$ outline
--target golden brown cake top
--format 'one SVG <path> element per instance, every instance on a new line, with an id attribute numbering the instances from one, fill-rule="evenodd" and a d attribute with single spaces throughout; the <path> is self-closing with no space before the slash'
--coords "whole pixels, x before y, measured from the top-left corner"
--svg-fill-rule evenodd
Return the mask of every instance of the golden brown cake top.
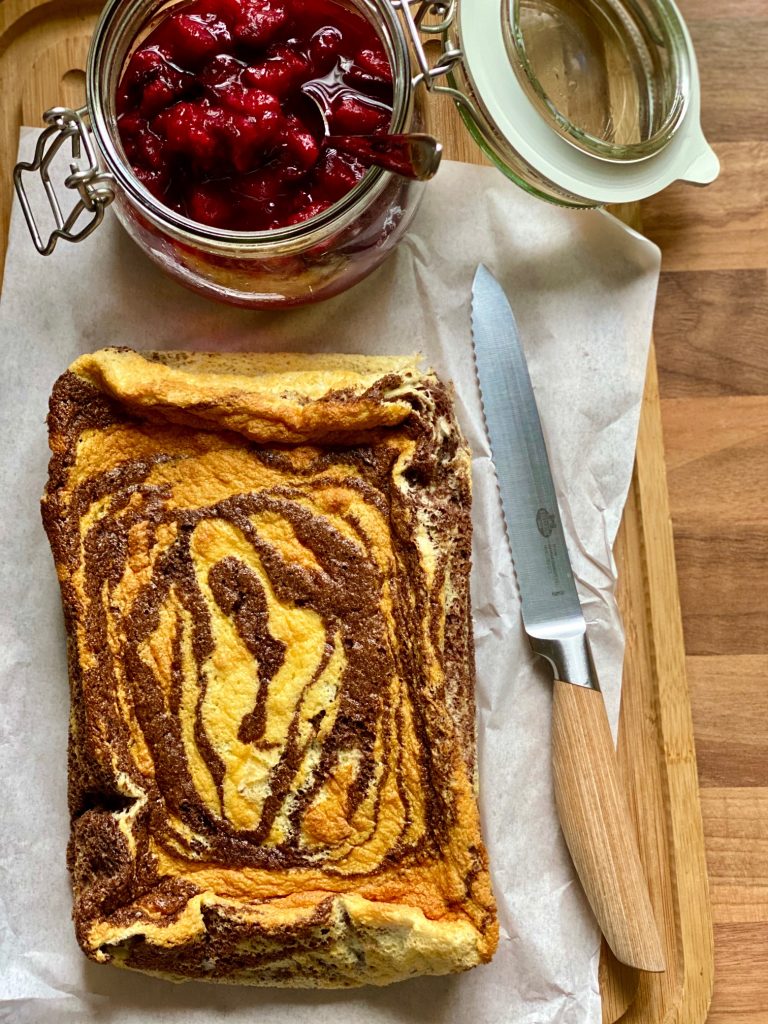
<path id="1" fill-rule="evenodd" d="M 157 354 L 108 349 L 78 359 L 54 387 L 49 422 L 53 455 L 44 511 L 67 611 L 73 696 L 70 793 L 77 932 L 85 950 L 101 960 L 133 938 L 175 950 L 211 931 L 211 909 L 275 932 L 327 911 L 327 901 L 343 894 L 347 914 L 371 927 L 397 928 L 414 919 L 464 967 L 492 955 L 496 925 L 474 795 L 474 702 L 468 594 L 470 461 L 445 387 L 410 358 Z"/>
<path id="2" fill-rule="evenodd" d="M 375 357 L 278 353 L 259 355 L 256 364 L 252 354 L 180 353 L 155 353 L 151 360 L 132 350 L 112 348 L 81 356 L 69 369 L 138 416 L 214 430 L 233 430 L 258 443 L 325 442 L 400 423 L 411 414 L 411 407 L 397 391 L 422 377 L 413 357 Z"/>

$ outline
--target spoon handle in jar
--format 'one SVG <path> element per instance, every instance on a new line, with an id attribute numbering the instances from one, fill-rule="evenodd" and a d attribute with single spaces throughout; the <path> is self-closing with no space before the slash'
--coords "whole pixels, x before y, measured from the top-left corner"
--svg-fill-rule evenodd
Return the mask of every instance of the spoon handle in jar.
<path id="1" fill-rule="evenodd" d="M 434 176 L 440 164 L 442 153 L 442 145 L 430 135 L 417 133 L 399 134 L 347 136 L 333 135 L 326 137 L 325 142 L 326 146 L 338 149 L 356 157 L 367 166 L 378 166 L 407 178 L 418 180 L 428 180 Z"/>

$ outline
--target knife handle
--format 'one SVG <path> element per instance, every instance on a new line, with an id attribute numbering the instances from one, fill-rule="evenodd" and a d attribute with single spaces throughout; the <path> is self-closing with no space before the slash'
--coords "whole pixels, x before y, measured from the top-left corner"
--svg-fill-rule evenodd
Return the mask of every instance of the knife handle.
<path id="1" fill-rule="evenodd" d="M 552 751 L 555 797 L 562 830 L 574 864 L 596 918 L 609 946 L 620 962 L 645 971 L 660 972 L 665 969 L 665 957 L 653 913 L 633 827 L 619 777 L 617 762 L 603 698 L 599 690 L 554 680 Z"/>

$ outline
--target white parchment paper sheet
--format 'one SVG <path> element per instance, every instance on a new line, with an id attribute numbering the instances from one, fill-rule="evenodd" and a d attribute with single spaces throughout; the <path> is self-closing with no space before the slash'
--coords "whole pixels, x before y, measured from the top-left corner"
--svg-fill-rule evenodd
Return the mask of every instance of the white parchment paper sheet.
<path id="1" fill-rule="evenodd" d="M 618 708 L 623 640 L 613 593 L 612 546 L 630 478 L 659 265 L 658 249 L 604 214 L 561 211 L 528 197 L 492 169 L 446 163 L 430 187 L 410 235 L 386 265 L 351 291 L 314 308 L 264 314 L 230 309 L 195 296 L 159 274 L 108 213 L 100 231 L 76 248 L 63 243 L 45 260 L 34 251 L 18 208 L 14 212 L 0 315 L 0 496 L 2 628 L 0 639 L 0 943 L 0 1019 L 18 1024 L 201 1024 L 212 1021 L 311 1024 L 582 1024 L 601 1020 L 597 975 L 599 936 L 563 846 L 553 802 L 549 760 L 550 681 L 546 669 L 534 664 L 522 634 L 519 607 L 472 367 L 469 326 L 469 286 L 481 259 L 498 276 L 511 298 L 523 336 L 550 451 L 569 545 L 592 632 L 596 661 L 613 720 Z M 180 986 L 87 962 L 76 946 L 70 920 L 70 892 L 64 857 L 68 831 L 65 791 L 68 697 L 64 634 L 54 569 L 38 512 L 48 459 L 44 422 L 51 383 L 78 354 L 108 344 L 150 348 L 305 350 L 386 353 L 424 352 L 425 361 L 455 385 L 459 416 L 474 451 L 474 602 L 482 811 L 499 909 L 501 940 L 494 962 L 460 976 L 414 980 L 387 988 L 332 992 L 263 990 L 192 983 Z"/>

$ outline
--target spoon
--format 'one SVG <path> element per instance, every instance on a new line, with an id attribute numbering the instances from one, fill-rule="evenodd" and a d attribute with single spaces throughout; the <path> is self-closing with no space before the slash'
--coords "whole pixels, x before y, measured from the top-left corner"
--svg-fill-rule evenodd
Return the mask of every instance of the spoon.
<path id="1" fill-rule="evenodd" d="M 316 108 L 322 121 L 324 138 L 322 146 L 335 148 L 356 157 L 366 166 L 377 166 L 406 178 L 417 180 L 428 180 L 436 174 L 442 157 L 442 145 L 432 136 L 422 133 L 385 134 L 379 135 L 331 135 L 328 117 L 332 114 L 324 82 L 319 80 L 305 83 L 300 89 Z"/>

